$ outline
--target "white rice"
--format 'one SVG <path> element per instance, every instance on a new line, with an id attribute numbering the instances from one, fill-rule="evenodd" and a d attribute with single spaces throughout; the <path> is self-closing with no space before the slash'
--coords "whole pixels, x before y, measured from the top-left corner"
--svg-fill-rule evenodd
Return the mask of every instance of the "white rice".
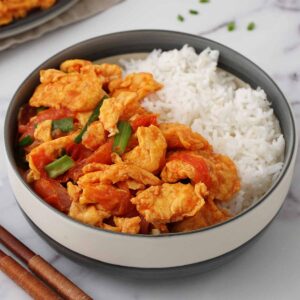
<path id="1" fill-rule="evenodd" d="M 152 73 L 157 81 L 164 84 L 164 88 L 144 100 L 143 106 L 155 113 L 160 114 L 160 121 L 167 122 L 179 122 L 190 126 L 195 131 L 206 137 L 213 146 L 215 151 L 229 156 L 236 163 L 241 181 L 241 190 L 230 203 L 225 204 L 232 214 L 238 213 L 259 199 L 269 188 L 281 169 L 285 142 L 278 122 L 263 90 L 259 88 L 255 90 L 248 85 L 240 82 L 233 76 L 217 68 L 219 52 L 208 48 L 198 55 L 193 48 L 186 45 L 180 50 L 175 50 L 164 52 L 155 49 L 146 59 L 140 60 L 121 61 L 126 73 L 139 72 L 143 71 Z"/>

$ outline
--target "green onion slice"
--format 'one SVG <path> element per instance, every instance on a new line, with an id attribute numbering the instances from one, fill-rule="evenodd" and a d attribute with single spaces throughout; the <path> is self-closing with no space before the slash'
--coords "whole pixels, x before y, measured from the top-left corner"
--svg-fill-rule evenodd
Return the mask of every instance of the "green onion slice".
<path id="1" fill-rule="evenodd" d="M 55 178 L 59 176 L 60 175 L 64 174 L 64 173 L 75 165 L 75 163 L 71 157 L 67 155 L 65 155 L 61 157 L 50 163 L 44 167 L 45 170 L 50 178 Z"/>
<path id="2" fill-rule="evenodd" d="M 128 121 L 120 121 L 117 126 L 119 131 L 118 134 L 115 135 L 114 139 L 113 148 L 113 152 L 115 152 L 120 155 L 123 154 L 126 148 L 129 141 L 130 137 L 132 133 L 132 129 Z"/>
<path id="3" fill-rule="evenodd" d="M 63 132 L 69 132 L 73 130 L 74 128 L 73 122 L 73 118 L 62 118 L 64 119 L 54 120 L 52 122 L 52 130 L 59 129 Z"/>
<path id="4" fill-rule="evenodd" d="M 109 96 L 105 95 L 100 101 L 97 105 L 84 127 L 82 129 L 80 133 L 75 137 L 74 142 L 78 144 L 82 141 L 82 137 L 83 135 L 86 131 L 89 125 L 97 119 L 99 115 L 101 106 L 102 106 L 103 102 Z"/>
<path id="5" fill-rule="evenodd" d="M 33 142 L 33 138 L 29 135 L 25 136 L 20 142 L 19 140 L 18 146 L 21 147 L 25 147 L 31 145 Z"/>
<path id="6" fill-rule="evenodd" d="M 207 0 L 199 0 L 199 3 L 209 3 L 211 1 Z"/>
<path id="7" fill-rule="evenodd" d="M 191 9 L 190 8 L 189 13 L 193 15 L 198 15 L 199 12 L 196 10 Z"/>
<path id="8" fill-rule="evenodd" d="M 236 27 L 236 25 L 234 21 L 230 22 L 227 24 L 227 30 L 230 31 L 234 31 Z"/>
<path id="9" fill-rule="evenodd" d="M 256 26 L 254 22 L 250 22 L 247 27 L 247 30 L 250 31 L 254 30 Z"/>
<path id="10" fill-rule="evenodd" d="M 182 15 L 178 15 L 177 18 L 178 21 L 183 22 L 184 21 L 184 17 Z"/>

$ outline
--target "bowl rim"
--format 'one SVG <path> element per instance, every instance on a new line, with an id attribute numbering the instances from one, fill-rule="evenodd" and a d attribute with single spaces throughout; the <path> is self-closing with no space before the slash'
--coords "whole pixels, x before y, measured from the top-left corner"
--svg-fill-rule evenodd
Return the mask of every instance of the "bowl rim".
<path id="1" fill-rule="evenodd" d="M 99 232 L 131 238 L 167 238 L 190 235 L 212 230 L 232 222 L 242 217 L 262 204 L 274 191 L 282 181 L 290 167 L 293 157 L 296 155 L 297 149 L 296 150 L 297 138 L 295 120 L 291 107 L 289 103 L 281 90 L 275 82 L 267 73 L 251 60 L 231 48 L 213 40 L 200 36 L 183 32 L 167 30 L 151 29 L 143 29 L 139 30 L 135 30 L 121 31 L 98 36 L 76 43 L 58 52 L 37 66 L 22 82 L 14 94 L 9 104 L 5 115 L 4 130 L 4 142 L 7 159 L 15 174 L 22 184 L 31 194 L 35 198 L 43 205 L 59 216 L 72 223 L 78 226 L 85 226 L 88 230 L 91 229 Z M 13 105 L 18 94 L 25 82 L 41 69 L 41 66 L 47 63 L 66 52 L 67 52 L 76 47 L 79 47 L 97 40 L 110 37 L 127 34 L 136 34 L 134 33 L 153 34 L 161 34 L 163 33 L 189 37 L 203 40 L 204 42 L 213 44 L 230 52 L 253 66 L 266 77 L 273 86 L 278 91 L 280 96 L 287 106 L 288 110 L 288 114 L 292 124 L 291 145 L 292 143 L 291 150 L 288 157 L 284 157 L 283 166 L 276 179 L 266 193 L 258 199 L 258 201 L 233 217 L 221 223 L 191 231 L 174 233 L 167 233 L 158 235 L 136 234 L 121 233 L 108 230 L 81 222 L 74 219 L 56 209 L 46 202 L 39 196 L 38 196 L 20 174 L 17 168 L 16 162 L 14 158 L 13 151 L 10 151 L 12 147 L 8 142 L 9 138 L 8 136 L 9 120 L 10 115 L 13 114 Z M 135 52 L 126 52 L 130 54 Z"/>

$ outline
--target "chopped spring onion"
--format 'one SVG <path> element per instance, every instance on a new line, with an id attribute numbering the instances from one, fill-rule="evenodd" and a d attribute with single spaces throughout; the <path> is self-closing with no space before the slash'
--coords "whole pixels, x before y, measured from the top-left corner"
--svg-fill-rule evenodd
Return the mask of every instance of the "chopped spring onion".
<path id="1" fill-rule="evenodd" d="M 236 27 L 236 25 L 234 21 L 230 22 L 227 24 L 227 30 L 230 31 L 234 31 Z"/>
<path id="2" fill-rule="evenodd" d="M 184 17 L 182 15 L 178 15 L 177 18 L 178 21 L 183 22 L 184 21 Z"/>
<path id="3" fill-rule="evenodd" d="M 189 13 L 193 15 L 198 15 L 199 12 L 196 10 L 191 9 L 190 8 Z"/>
<path id="4" fill-rule="evenodd" d="M 247 30 L 250 31 L 254 30 L 256 26 L 254 22 L 250 22 L 247 27 Z"/>
<path id="5" fill-rule="evenodd" d="M 103 102 L 108 96 L 104 95 L 106 96 L 103 96 L 99 103 L 97 105 L 84 127 L 82 129 L 80 133 L 75 137 L 74 142 L 78 144 L 81 142 L 83 136 L 87 129 L 89 125 L 97 119 L 99 115 L 101 106 L 102 106 Z"/>
<path id="6" fill-rule="evenodd" d="M 75 165 L 75 164 L 72 158 L 67 155 L 65 155 L 61 157 L 50 163 L 44 167 L 45 170 L 50 178 L 55 178 L 64 173 Z"/>
<path id="7" fill-rule="evenodd" d="M 74 129 L 73 122 L 73 118 L 62 118 L 64 119 L 54 120 L 52 122 L 52 130 L 59 129 L 63 132 L 69 132 L 73 130 Z"/>
<path id="8" fill-rule="evenodd" d="M 209 3 L 211 1 L 209 0 L 199 0 L 199 3 Z"/>
<path id="9" fill-rule="evenodd" d="M 115 135 L 114 139 L 113 148 L 112 150 L 120 155 L 123 154 L 127 146 L 129 140 L 132 133 L 132 129 L 128 121 L 120 121 L 118 124 L 118 130 L 119 130 L 118 134 Z"/>
<path id="10" fill-rule="evenodd" d="M 25 136 L 20 142 L 19 140 L 18 146 L 21 147 L 25 147 L 31 145 L 33 142 L 33 138 L 29 135 Z"/>

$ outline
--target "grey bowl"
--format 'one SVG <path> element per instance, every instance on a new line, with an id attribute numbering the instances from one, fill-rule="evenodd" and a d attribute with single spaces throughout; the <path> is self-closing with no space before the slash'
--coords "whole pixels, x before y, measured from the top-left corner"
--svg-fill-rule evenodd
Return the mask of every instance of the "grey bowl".
<path id="1" fill-rule="evenodd" d="M 94 38 L 72 46 L 52 57 L 34 70 L 21 85 L 12 99 L 7 112 L 5 124 L 5 143 L 8 160 L 10 180 L 20 206 L 34 228 L 53 246 L 73 258 L 85 261 L 90 260 L 92 264 L 111 269 L 119 269 L 126 273 L 143 274 L 160 274 L 164 276 L 168 274 L 189 274 L 210 269 L 226 262 L 251 244 L 267 227 L 277 214 L 283 203 L 290 184 L 295 160 L 297 142 L 295 124 L 291 109 L 285 97 L 271 78 L 255 64 L 243 56 L 225 46 L 202 37 L 176 32 L 157 30 L 138 30 L 111 34 Z M 82 58 L 94 61 L 108 57 L 132 53 L 149 52 L 156 48 L 164 50 L 178 49 L 187 43 L 199 52 L 208 47 L 220 51 L 219 67 L 231 73 L 255 88 L 259 86 L 264 89 L 279 121 L 286 141 L 284 164 L 281 172 L 274 184 L 260 200 L 260 201 L 235 217 L 226 222 L 207 228 L 188 233 L 171 234 L 164 237 L 152 237 L 151 240 L 176 239 L 180 240 L 186 237 L 191 237 L 196 240 L 201 238 L 201 235 L 231 226 L 247 218 L 255 222 L 255 213 L 265 212 L 265 220 L 262 226 L 251 233 L 251 237 L 246 237 L 241 232 L 241 241 L 238 246 L 232 246 L 230 251 L 224 249 L 224 254 L 191 263 L 178 263 L 178 266 L 170 267 L 145 267 L 131 268 L 131 264 L 114 262 L 103 264 L 101 260 L 84 253 L 75 247 L 66 246 L 63 241 L 49 233 L 46 226 L 39 225 L 40 221 L 22 201 L 19 190 L 21 189 L 28 194 L 30 198 L 34 198 L 32 204 L 37 203 L 42 210 L 46 207 L 44 213 L 63 222 L 83 231 L 95 234 L 102 234 L 103 230 L 94 228 L 71 219 L 54 209 L 34 194 L 28 185 L 18 174 L 16 162 L 14 158 L 14 144 L 17 120 L 17 112 L 21 105 L 28 101 L 39 81 L 39 69 L 58 68 L 62 61 L 72 58 Z M 109 233 L 109 239 L 119 238 L 120 234 L 116 233 Z M 280 199 L 276 205 L 276 209 L 271 209 L 272 203 L 276 198 Z M 142 236 L 137 240 L 149 239 L 148 237 Z M 123 234 L 130 241 L 131 237 Z M 18 188 L 13 186 L 19 184 Z"/>

